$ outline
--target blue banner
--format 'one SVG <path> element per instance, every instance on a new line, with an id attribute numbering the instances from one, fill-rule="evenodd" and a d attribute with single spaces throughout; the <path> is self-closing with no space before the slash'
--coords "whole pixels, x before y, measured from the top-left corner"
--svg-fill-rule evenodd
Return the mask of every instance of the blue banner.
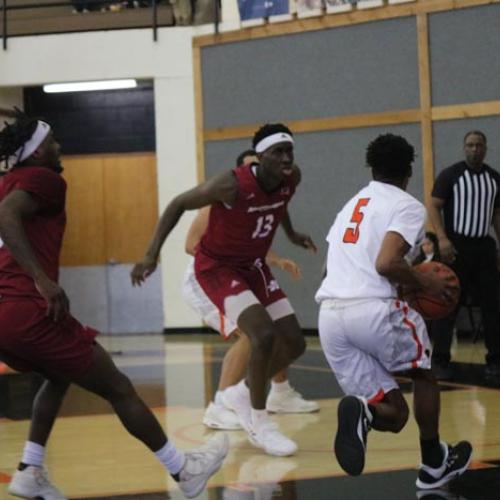
<path id="1" fill-rule="evenodd" d="M 239 11 L 240 13 L 240 18 L 242 21 L 252 19 L 264 18 L 275 15 L 288 14 L 289 12 L 289 0 L 238 0 Z"/>

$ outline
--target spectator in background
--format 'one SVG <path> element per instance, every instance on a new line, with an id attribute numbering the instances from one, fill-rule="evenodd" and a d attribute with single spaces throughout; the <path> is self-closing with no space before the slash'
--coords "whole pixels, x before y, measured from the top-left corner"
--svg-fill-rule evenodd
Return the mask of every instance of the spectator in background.
<path id="1" fill-rule="evenodd" d="M 73 8 L 74 6 L 73 13 L 88 13 L 90 9 L 89 2 L 88 2 L 84 0 L 72 0 Z"/>
<path id="2" fill-rule="evenodd" d="M 412 264 L 415 265 L 426 262 L 436 261 L 437 262 L 441 262 L 441 258 L 438 241 L 437 237 L 435 233 L 429 231 L 425 233 L 425 236 L 420 249 L 420 253 Z"/>
<path id="3" fill-rule="evenodd" d="M 478 289 L 487 352 L 486 356 L 485 377 L 497 379 L 500 375 L 500 341 L 498 299 L 498 277 L 495 240 L 489 235 L 492 224 L 498 239 L 500 239 L 500 173 L 484 163 L 487 150 L 487 139 L 484 133 L 474 129 L 465 135 L 463 144 L 465 159 L 443 170 L 435 180 L 430 203 L 428 207 L 429 216 L 437 235 L 443 262 L 451 266 L 460 280 L 461 286 L 462 302 L 470 287 L 476 285 Z M 435 340 L 433 356 L 433 362 L 438 378 L 451 378 L 452 374 L 449 366 L 452 337 L 457 311 L 451 316 L 438 322 L 439 334 Z"/>
<path id="4" fill-rule="evenodd" d="M 426 232 L 420 248 L 420 253 L 413 262 L 413 265 L 429 262 L 441 262 L 441 258 L 438 241 L 436 234 L 431 231 Z M 436 337 L 436 334 L 439 323 L 435 320 L 425 320 L 426 325 L 429 337 L 433 342 Z"/>

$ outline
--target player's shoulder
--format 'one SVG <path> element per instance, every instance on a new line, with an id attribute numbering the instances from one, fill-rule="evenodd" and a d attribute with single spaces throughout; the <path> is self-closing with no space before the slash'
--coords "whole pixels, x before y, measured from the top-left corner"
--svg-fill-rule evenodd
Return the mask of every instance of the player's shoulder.
<path id="1" fill-rule="evenodd" d="M 33 181 L 37 181 L 43 183 L 59 185 L 64 185 L 66 184 L 63 178 L 60 174 L 49 168 L 36 166 L 28 166 L 24 167 L 19 167 L 12 170 L 9 174 L 11 173 L 19 179 Z"/>

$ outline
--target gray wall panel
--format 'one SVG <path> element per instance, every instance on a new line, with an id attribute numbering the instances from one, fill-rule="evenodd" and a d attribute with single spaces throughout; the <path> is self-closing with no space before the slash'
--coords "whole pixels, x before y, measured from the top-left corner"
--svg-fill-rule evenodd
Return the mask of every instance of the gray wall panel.
<path id="1" fill-rule="evenodd" d="M 114 266 L 95 266 L 65 267 L 61 268 L 60 284 L 66 291 L 71 303 L 71 312 L 81 323 L 91 326 L 104 334 L 113 333 L 128 333 L 159 332 L 163 331 L 163 320 L 161 282 L 161 273 L 159 269 L 139 288 L 132 288 L 129 276 L 132 265 L 116 265 Z"/>
<path id="2" fill-rule="evenodd" d="M 412 194 L 421 200 L 423 199 L 420 131 L 418 124 L 386 128 L 372 128 L 296 135 L 296 160 L 302 169 L 303 179 L 289 209 L 295 229 L 310 234 L 319 248 L 318 254 L 314 255 L 290 244 L 282 231 L 278 231 L 273 248 L 281 255 L 295 259 L 301 266 L 304 276 L 301 282 L 297 283 L 280 271 L 275 272 L 289 297 L 304 328 L 317 328 L 317 307 L 313 298 L 321 280 L 321 270 L 326 254 L 326 245 L 325 238 L 336 214 L 351 196 L 371 179 L 369 170 L 364 167 L 365 163 L 364 157 L 367 144 L 378 135 L 388 131 L 405 136 L 415 147 L 418 155 L 409 189 Z M 207 177 L 226 168 L 228 163 L 224 161 L 224 151 L 232 161 L 234 153 L 245 147 L 248 142 L 236 141 L 223 141 L 216 143 L 206 143 Z"/>
<path id="3" fill-rule="evenodd" d="M 108 317 L 108 299 L 105 268 L 104 266 L 84 266 L 80 267 L 62 267 L 60 271 L 60 284 L 65 290 L 70 300 L 71 312 L 82 324 L 90 326 L 101 332 L 107 333 L 109 324 Z"/>
<path id="4" fill-rule="evenodd" d="M 463 159 L 463 136 L 470 130 L 477 129 L 485 133 L 488 139 L 488 152 L 485 161 L 494 168 L 500 171 L 500 146 L 498 139 L 500 136 L 500 116 L 482 118 L 457 120 L 438 122 L 434 123 L 433 133 L 435 170 L 436 174 L 448 166 Z"/>
<path id="5" fill-rule="evenodd" d="M 430 15 L 429 27 L 430 33 L 432 87 L 433 105 L 444 105 L 500 99 L 500 5 L 492 5 L 458 10 Z"/>
<path id="6" fill-rule="evenodd" d="M 326 30 L 207 47 L 202 49 L 202 80 L 205 128 L 224 127 L 278 120 L 282 121 L 374 112 L 419 107 L 416 18 L 404 18 Z"/>

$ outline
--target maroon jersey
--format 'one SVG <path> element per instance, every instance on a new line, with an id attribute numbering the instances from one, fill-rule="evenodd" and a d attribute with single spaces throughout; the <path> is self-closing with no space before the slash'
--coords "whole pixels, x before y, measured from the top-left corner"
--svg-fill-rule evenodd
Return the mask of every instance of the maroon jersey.
<path id="1" fill-rule="evenodd" d="M 264 191 L 259 185 L 256 178 L 255 166 L 249 165 L 236 168 L 233 172 L 237 180 L 238 192 L 236 200 L 231 207 L 221 203 L 217 203 L 211 206 L 208 228 L 202 237 L 198 251 L 209 258 L 222 261 L 228 264 L 243 264 L 254 261 L 259 258 L 264 259 L 268 252 L 277 228 L 286 212 L 287 205 L 295 191 L 295 182 L 292 176 L 286 177 L 283 183 L 271 193 Z"/>
<path id="2" fill-rule="evenodd" d="M 39 167 L 18 167 L 8 173 L 0 179 L 0 202 L 11 192 L 17 189 L 28 192 L 37 199 L 40 209 L 36 214 L 23 220 L 24 228 L 36 257 L 49 278 L 54 281 L 58 281 L 59 267 L 59 258 L 66 221 L 65 206 L 66 182 L 59 174 L 47 168 Z M 41 298 L 32 279 L 17 262 L 5 245 L 0 244 L 0 294 L 3 298 L 14 297 L 26 297 Z"/>

